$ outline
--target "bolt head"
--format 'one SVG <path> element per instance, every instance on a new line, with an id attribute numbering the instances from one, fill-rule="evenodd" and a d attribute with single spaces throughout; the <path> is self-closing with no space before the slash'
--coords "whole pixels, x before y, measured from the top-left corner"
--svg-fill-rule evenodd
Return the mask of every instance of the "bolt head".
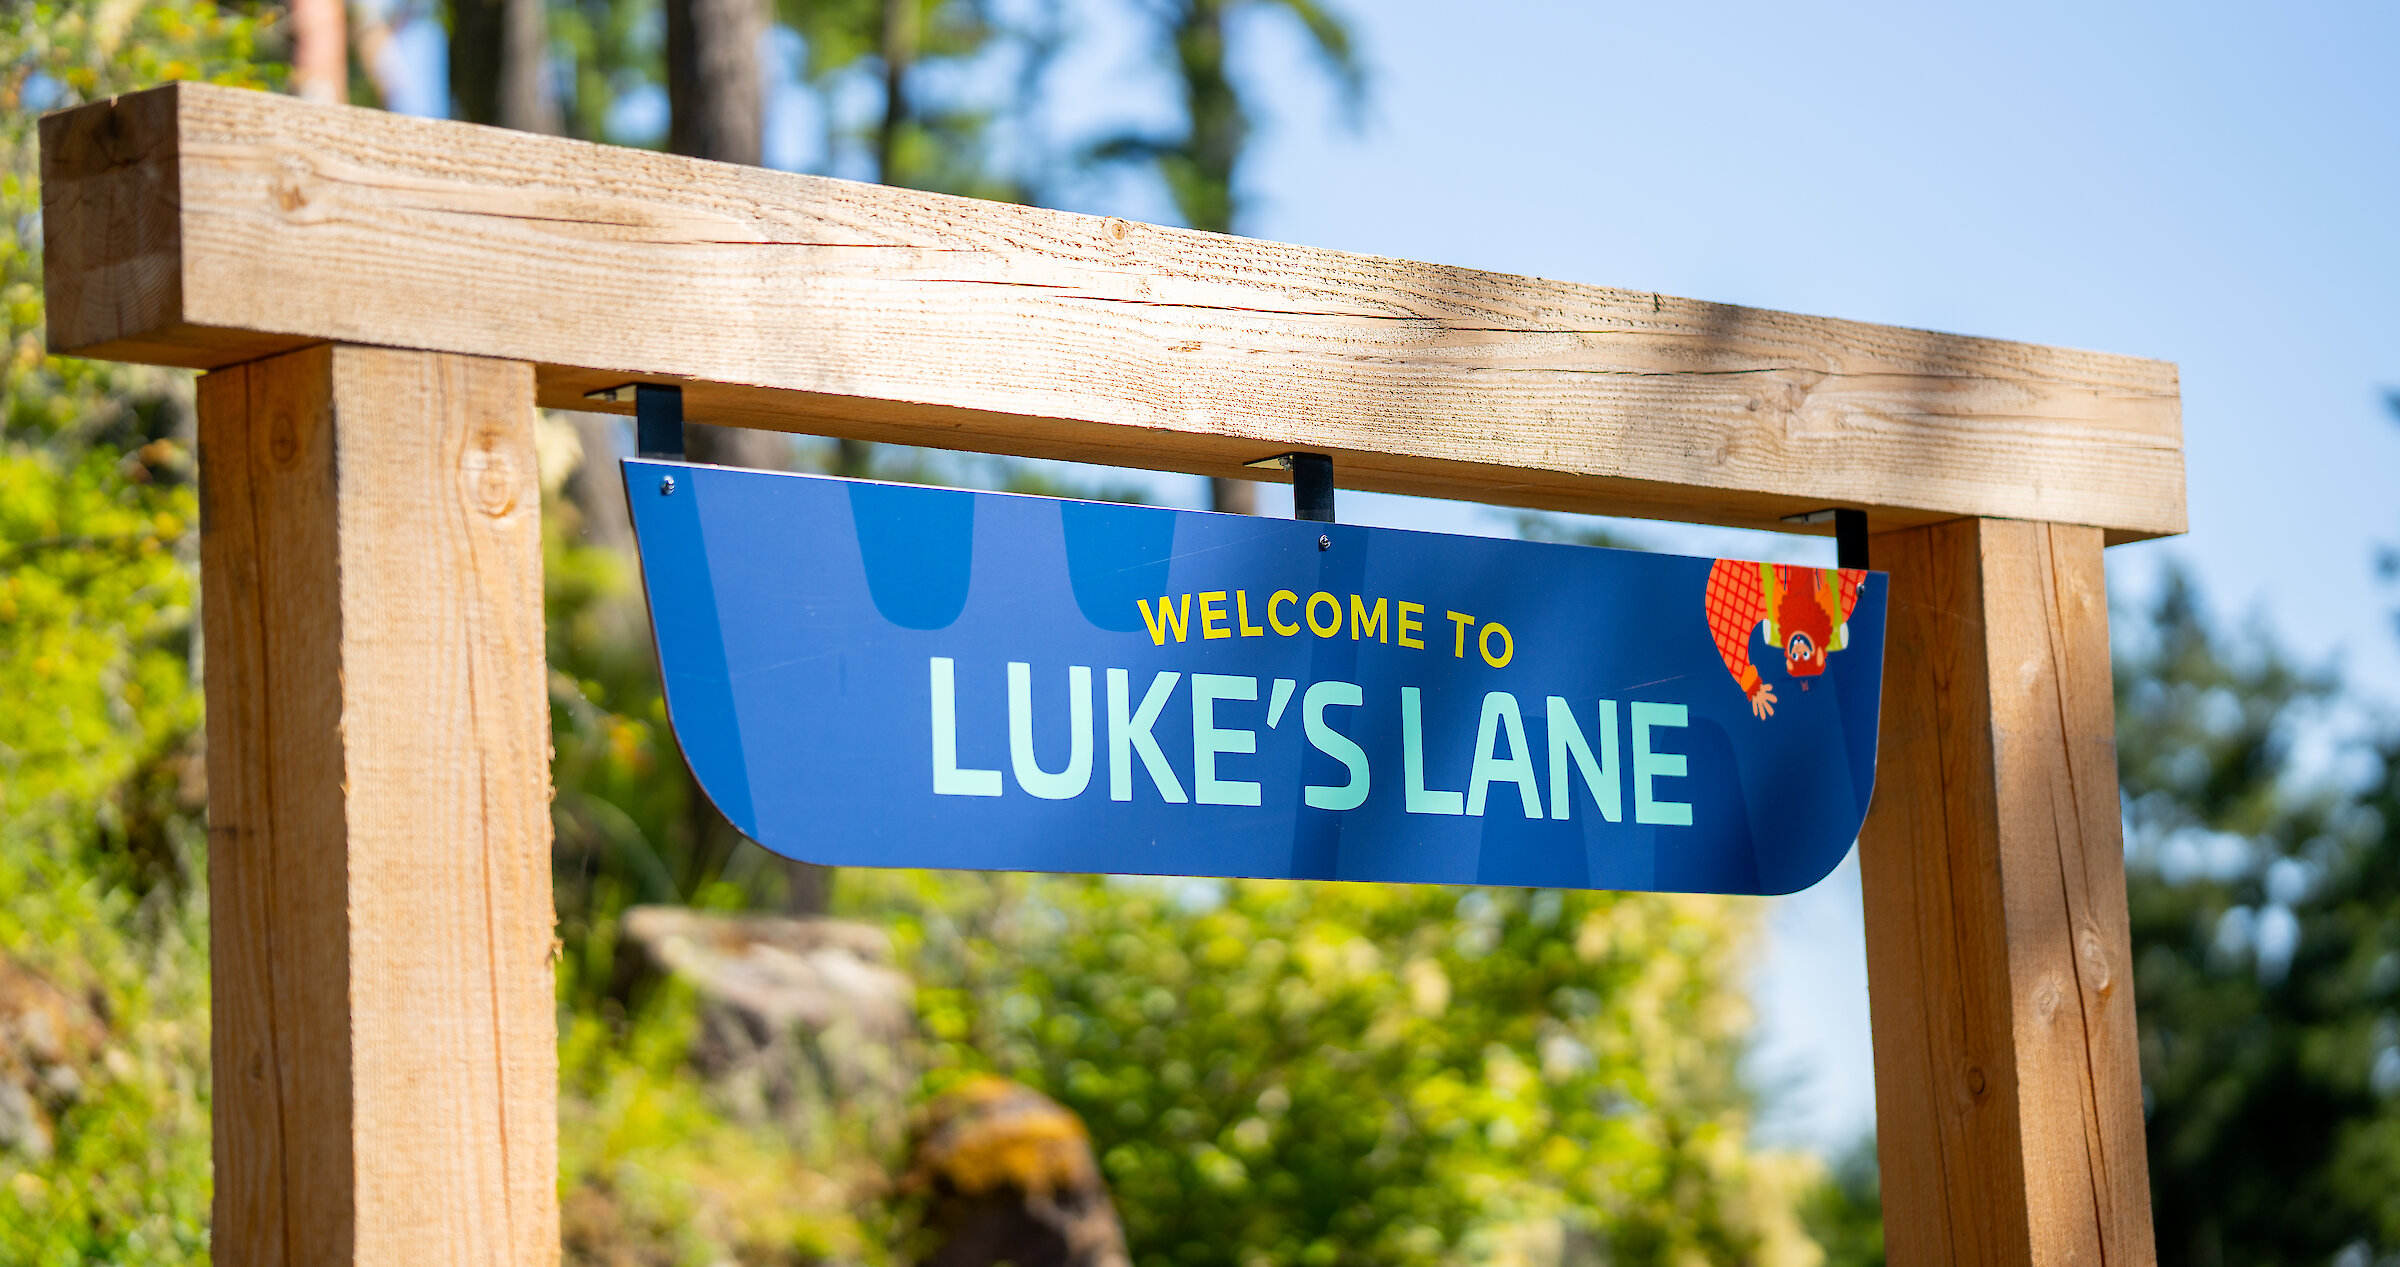
<path id="1" fill-rule="evenodd" d="M 1320 551 L 1324 551 L 1329 550 L 1331 544 L 1329 535 L 1321 535 L 1317 544 Z"/>
<path id="2" fill-rule="evenodd" d="M 670 475 L 662 478 L 659 488 L 660 495 L 671 495 L 675 489 L 675 479 Z"/>

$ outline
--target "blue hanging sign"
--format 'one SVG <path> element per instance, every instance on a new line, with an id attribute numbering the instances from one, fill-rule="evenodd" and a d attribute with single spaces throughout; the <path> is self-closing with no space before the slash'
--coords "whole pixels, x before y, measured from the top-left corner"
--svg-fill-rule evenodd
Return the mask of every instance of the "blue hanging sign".
<path id="1" fill-rule="evenodd" d="M 1844 857 L 1865 815 L 1875 767 L 1885 620 L 1883 575 L 630 460 L 624 464 L 672 725 L 700 785 L 735 826 L 772 851 L 821 864 L 1336 879 L 1771 894 L 1809 887 Z"/>

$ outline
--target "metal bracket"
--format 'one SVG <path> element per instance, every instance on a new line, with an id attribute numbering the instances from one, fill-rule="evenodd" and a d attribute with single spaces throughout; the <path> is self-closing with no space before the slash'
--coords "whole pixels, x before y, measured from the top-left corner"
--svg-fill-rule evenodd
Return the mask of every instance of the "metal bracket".
<path id="1" fill-rule="evenodd" d="M 1291 473 L 1294 499 L 1294 516 L 1295 520 L 1328 523 L 1336 522 L 1332 460 L 1329 455 L 1293 452 L 1278 455 L 1245 464 L 1252 468 L 1285 470 Z"/>
<path id="2" fill-rule="evenodd" d="M 1829 508 L 1785 517 L 1782 522 L 1805 525 L 1821 524 L 1830 521 L 1834 524 L 1837 547 L 1837 566 L 1843 569 L 1867 570 L 1870 566 L 1869 557 L 1868 517 L 1864 510 L 1845 508 Z"/>
<path id="3" fill-rule="evenodd" d="M 585 399 L 613 403 L 623 403 L 630 398 L 635 405 L 636 425 L 636 452 L 638 457 L 683 460 L 687 454 L 684 441 L 682 387 L 644 383 L 629 383 L 585 393 Z"/>

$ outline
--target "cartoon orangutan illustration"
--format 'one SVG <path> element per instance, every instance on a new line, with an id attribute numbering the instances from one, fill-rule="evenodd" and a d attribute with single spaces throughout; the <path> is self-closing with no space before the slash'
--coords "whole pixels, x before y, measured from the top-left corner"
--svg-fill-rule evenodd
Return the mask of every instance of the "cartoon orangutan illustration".
<path id="1" fill-rule="evenodd" d="M 1771 717 L 1777 699 L 1750 660 L 1751 634 L 1763 623 L 1768 642 L 1782 649 L 1789 673 L 1800 678 L 1822 674 L 1830 654 L 1847 646 L 1847 623 L 1867 572 L 1853 569 L 1823 569 L 1719 559 L 1711 569 L 1706 592 L 1706 613 L 1712 636 L 1729 671 L 1749 699 L 1755 717 Z"/>

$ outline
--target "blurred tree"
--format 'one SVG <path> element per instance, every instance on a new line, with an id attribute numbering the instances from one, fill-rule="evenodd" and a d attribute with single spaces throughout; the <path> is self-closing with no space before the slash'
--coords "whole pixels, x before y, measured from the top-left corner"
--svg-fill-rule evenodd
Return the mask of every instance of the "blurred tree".
<path id="1" fill-rule="evenodd" d="M 1180 137 L 1130 130 L 1106 138 L 1092 148 L 1092 158 L 1101 164 L 1126 163 L 1148 166 L 1159 174 L 1182 217 L 1190 227 L 1221 233 L 1236 232 L 1242 210 L 1236 175 L 1251 136 L 1252 108 L 1229 69 L 1228 25 L 1246 11 L 1283 10 L 1299 22 L 1323 68 L 1337 81 L 1347 107 L 1355 112 L 1364 99 L 1365 75 L 1354 53 L 1348 22 L 1318 0 L 1167 0 L 1147 5 L 1161 56 L 1173 66 L 1181 89 L 1186 124 Z M 1255 514 L 1255 483 L 1219 477 L 1210 481 L 1215 510 Z"/>
<path id="2" fill-rule="evenodd" d="M 350 98 L 349 43 L 344 0 L 287 0 L 290 59 L 290 85 L 295 94 L 307 100 L 322 102 L 344 102 Z"/>
<path id="3" fill-rule="evenodd" d="M 0 712 L 0 813 L 14 816 L 51 808 L 79 815 L 95 800 L 126 791 L 146 760 L 171 762 L 179 779 L 200 718 L 193 681 L 196 527 L 191 376 L 184 372 L 49 356 L 44 347 L 36 119 L 41 113 L 176 78 L 269 87 L 281 71 L 257 63 L 268 24 L 196 0 L 128 8 L 98 2 L 36 3 L 0 9 L 0 253 L 0 300 L 5 302 L 10 355 L 0 369 L 0 462 L 9 490 L 0 500 L 0 679 L 10 692 Z"/>
<path id="4" fill-rule="evenodd" d="M 575 138 L 625 145 L 657 146 L 663 134 L 636 134 L 618 126 L 617 108 L 661 87 L 665 74 L 661 16 L 655 0 L 548 0 L 549 28 L 559 74 L 553 86 L 559 95 L 562 132 Z"/>
<path id="5" fill-rule="evenodd" d="M 1601 1262 L 1788 1263 L 1810 1258 L 1792 1206 L 1804 1169 L 1751 1153 L 1745 1139 L 1749 1105 L 1733 1071 L 1749 1018 L 1735 979 L 1750 932 L 1744 906 L 1725 899 L 1359 884 L 1203 883 L 862 872 L 846 899 L 900 914 L 896 932 L 914 955 L 937 1082 L 985 1066 L 1033 1085 L 1076 1111 L 1090 1127 L 1138 1264 L 1426 1263 L 1511 1254 L 1602 1254 Z"/>
<path id="6" fill-rule="evenodd" d="M 2385 543 L 2376 552 L 2376 568 L 2379 579 L 2387 586 L 2400 581 L 2400 543 Z M 2395 423 L 2400 425 L 2400 390 L 2390 390 L 2385 393 L 2385 405 Z M 2395 636 L 2400 636 L 2400 606 L 2390 611 Z"/>
<path id="7" fill-rule="evenodd" d="M 755 165 L 763 163 L 766 85 L 760 49 L 768 28 L 768 0 L 665 0 L 666 38 L 666 80 L 670 111 L 667 148 L 673 152 L 710 160 Z"/>
<path id="8" fill-rule="evenodd" d="M 525 131 L 556 134 L 564 126 L 556 96 L 549 91 L 547 70 L 551 52 L 548 18 L 543 0 L 450 0 L 449 76 L 456 118 Z"/>
<path id="9" fill-rule="evenodd" d="M 2153 1199 L 2161 1261 L 2197 1264 L 2371 1264 L 2400 1251 L 2400 871 L 2400 806 L 2393 781 L 2400 745 L 2389 739 L 2357 749 L 2377 770 L 2351 789 L 2305 785 L 2291 769 L 2296 731 L 2335 690 L 2330 676 L 2298 670 L 2258 630 L 2231 639 L 2213 629 L 2189 579 L 2174 573 L 2132 636 L 2117 671 L 2120 760 L 2128 828 L 2128 875 Z"/>
<path id="10" fill-rule="evenodd" d="M 777 0 L 777 16 L 801 37 L 807 55 L 800 74 L 827 102 L 826 164 L 829 170 L 855 172 L 885 184 L 1012 202 L 1031 201 L 1045 159 L 1021 134 L 1013 147 L 999 144 L 1002 125 L 1019 121 L 1043 90 L 1039 78 L 1058 42 L 1056 0 L 1000 5 L 987 0 Z M 848 122 L 830 103 L 857 89 L 878 103 L 873 115 Z"/>
<path id="11" fill-rule="evenodd" d="M 1165 0 L 1148 6 L 1159 54 L 1173 66 L 1181 89 L 1186 124 L 1180 137 L 1130 130 L 1102 140 L 1092 149 L 1095 161 L 1144 164 L 1157 170 L 1187 225 L 1219 233 L 1237 232 L 1242 207 L 1236 176 L 1251 135 L 1252 107 L 1229 70 L 1228 26 L 1246 13 L 1281 9 L 1299 22 L 1318 61 L 1334 79 L 1348 108 L 1355 111 L 1364 101 L 1365 77 L 1354 51 L 1348 22 L 1319 0 Z"/>
<path id="12" fill-rule="evenodd" d="M 992 18 L 983 0 L 779 0 L 778 16 L 803 37 L 807 58 L 801 74 L 830 101 L 841 80 L 871 65 L 882 105 L 866 138 L 874 178 L 878 183 L 1014 202 L 1027 200 L 1026 183 L 997 169 L 990 133 L 995 119 L 1021 102 L 930 101 L 911 90 L 921 68 L 962 70 L 1013 37 L 1036 60 L 1046 46 L 1004 31 Z M 875 446 L 865 441 L 840 440 L 830 454 L 830 472 L 857 478 L 875 473 Z M 840 146 L 828 109 L 828 152 Z"/>
<path id="13" fill-rule="evenodd" d="M 1871 1131 L 1835 1158 L 1830 1174 L 1807 1193 L 1800 1207 L 1804 1226 L 1824 1255 L 1822 1267 L 1885 1267 L 1885 1255 L 1876 1140 Z"/>
<path id="14" fill-rule="evenodd" d="M 0 1084 L 0 1246 L 0 1262 L 205 1263 L 210 1170 L 203 790 L 196 667 L 196 525 L 189 374 L 52 357 L 43 351 L 36 115 L 177 77 L 264 86 L 281 77 L 282 42 L 273 23 L 197 0 L 158 0 L 141 6 L 73 0 L 0 6 L 0 290 L 10 347 L 0 370 Z M 36 1036 L 20 1008 L 45 994 L 70 1001 L 102 1035 L 96 1045 L 68 1044 L 47 1071 L 32 1130 L 12 1081 Z"/>

